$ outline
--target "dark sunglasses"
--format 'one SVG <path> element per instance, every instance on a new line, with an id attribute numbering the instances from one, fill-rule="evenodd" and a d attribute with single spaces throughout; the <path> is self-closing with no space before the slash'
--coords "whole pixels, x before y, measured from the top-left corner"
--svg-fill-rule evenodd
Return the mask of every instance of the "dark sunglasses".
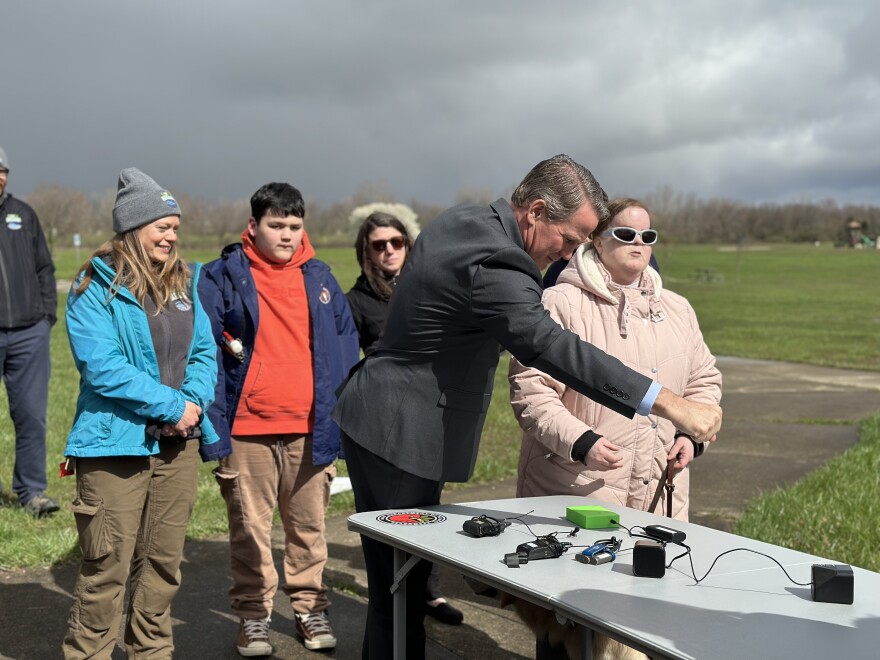
<path id="1" fill-rule="evenodd" d="M 400 250 L 405 246 L 405 242 L 404 238 L 400 236 L 385 240 L 377 240 L 370 242 L 370 246 L 375 252 L 380 253 L 386 251 L 386 246 L 389 242 L 394 250 Z"/>
<path id="2" fill-rule="evenodd" d="M 633 244 L 637 236 L 640 236 L 643 244 L 648 245 L 652 245 L 656 243 L 658 239 L 658 232 L 653 229 L 638 230 L 627 227 L 614 227 L 602 233 L 602 236 L 611 236 L 621 242 L 628 244 Z"/>

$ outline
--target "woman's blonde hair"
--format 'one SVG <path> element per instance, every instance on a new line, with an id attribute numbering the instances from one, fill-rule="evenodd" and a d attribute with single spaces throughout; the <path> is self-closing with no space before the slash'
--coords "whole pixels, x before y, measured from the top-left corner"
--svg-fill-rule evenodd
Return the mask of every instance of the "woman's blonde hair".
<path id="1" fill-rule="evenodd" d="M 158 311 L 165 307 L 174 298 L 189 300 L 190 271 L 186 263 L 180 258 L 175 243 L 171 247 L 168 260 L 160 264 L 152 262 L 140 239 L 139 232 L 141 228 L 137 228 L 118 234 L 110 240 L 101 245 L 77 271 L 77 278 L 82 274 L 82 279 L 76 289 L 77 294 L 83 293 L 88 287 L 94 274 L 94 268 L 90 260 L 96 257 L 103 259 L 109 255 L 112 266 L 116 273 L 110 288 L 110 300 L 123 285 L 129 290 L 144 308 L 147 296 L 151 297 Z"/>

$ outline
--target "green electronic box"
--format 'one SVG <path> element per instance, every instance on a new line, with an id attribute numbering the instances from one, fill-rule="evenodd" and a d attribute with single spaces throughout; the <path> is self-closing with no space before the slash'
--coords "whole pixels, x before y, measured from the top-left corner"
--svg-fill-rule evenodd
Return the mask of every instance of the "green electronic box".
<path id="1" fill-rule="evenodd" d="M 593 529 L 616 528 L 619 526 L 619 515 L 601 506 L 570 506 L 566 508 L 566 518 L 574 524 L 584 529 Z"/>

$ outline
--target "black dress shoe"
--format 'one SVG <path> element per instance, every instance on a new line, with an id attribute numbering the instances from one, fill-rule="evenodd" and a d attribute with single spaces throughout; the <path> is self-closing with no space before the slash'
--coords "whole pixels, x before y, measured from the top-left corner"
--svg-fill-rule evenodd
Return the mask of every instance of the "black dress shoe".
<path id="1" fill-rule="evenodd" d="M 444 602 L 434 605 L 426 602 L 425 610 L 427 615 L 444 624 L 449 625 L 460 625 L 463 621 L 463 612 L 452 606 L 448 602 Z"/>

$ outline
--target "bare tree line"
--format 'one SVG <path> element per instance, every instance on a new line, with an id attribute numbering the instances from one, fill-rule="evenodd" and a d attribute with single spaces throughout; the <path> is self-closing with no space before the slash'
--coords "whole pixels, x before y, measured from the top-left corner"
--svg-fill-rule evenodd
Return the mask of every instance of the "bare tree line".
<path id="1" fill-rule="evenodd" d="M 846 225 L 853 221 L 859 222 L 870 237 L 876 237 L 880 231 L 880 207 L 869 205 L 839 204 L 832 200 L 815 203 L 767 203 L 752 205 L 726 199 L 699 199 L 692 195 L 683 195 L 665 187 L 642 198 L 652 213 L 654 227 L 662 228 L 664 240 L 686 243 L 802 242 L 822 242 L 847 243 Z"/>
<path id="2" fill-rule="evenodd" d="M 880 231 L 880 206 L 839 204 L 832 200 L 817 203 L 749 204 L 727 199 L 702 199 L 664 187 L 642 197 L 652 214 L 655 226 L 663 231 L 664 240 L 687 243 L 802 242 L 845 242 L 845 225 L 853 221 L 861 223 L 868 235 L 874 238 Z M 26 199 L 37 211 L 51 246 L 65 247 L 71 245 L 74 234 L 80 234 L 83 247 L 95 247 L 111 236 L 110 221 L 115 195 L 115 191 L 89 196 L 78 190 L 57 185 L 46 185 L 34 189 Z M 220 202 L 177 195 L 185 216 L 187 243 L 216 248 L 238 239 L 249 215 L 249 200 L 245 198 L 229 202 Z M 348 218 L 354 208 L 368 202 L 397 202 L 386 183 L 374 182 L 365 184 L 349 197 L 333 204 L 323 205 L 313 201 L 307 203 L 306 218 L 308 231 L 314 242 L 323 245 L 350 245 L 356 230 L 349 225 Z M 489 203 L 495 197 L 489 189 L 472 187 L 459 190 L 454 203 L 466 202 Z M 445 207 L 417 202 L 408 203 L 418 215 L 420 224 L 424 227 L 443 211 Z"/>

